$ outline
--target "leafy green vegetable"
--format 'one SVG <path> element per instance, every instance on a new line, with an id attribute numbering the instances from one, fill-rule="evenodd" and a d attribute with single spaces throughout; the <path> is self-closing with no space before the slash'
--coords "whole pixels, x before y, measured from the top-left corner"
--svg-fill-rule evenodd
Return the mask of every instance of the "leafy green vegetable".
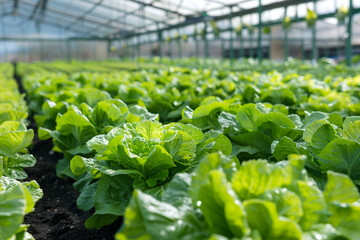
<path id="1" fill-rule="evenodd" d="M 328 172 L 329 179 L 323 192 L 316 187 L 303 168 L 305 163 L 303 159 L 293 156 L 289 161 L 270 164 L 262 160 L 245 162 L 240 166 L 236 165 L 233 159 L 214 153 L 205 157 L 193 174 L 179 174 L 174 177 L 159 200 L 139 190 L 135 191 L 125 214 L 125 224 L 116 235 L 116 239 L 163 239 L 170 236 L 176 239 L 309 239 L 356 239 L 358 217 L 354 217 L 358 211 L 359 193 L 351 181 L 346 175 Z M 341 195 L 335 192 L 341 188 L 347 189 Z M 328 208 L 332 214 L 325 214 Z M 250 174 L 258 173 L 259 177 Z"/>
<path id="2" fill-rule="evenodd" d="M 31 145 L 34 135 L 33 130 L 26 129 L 27 119 L 27 107 L 24 99 L 24 95 L 20 94 L 15 80 L 10 78 L 14 75 L 11 73 L 12 69 L 9 64 L 1 64 L 0 67 L 0 239 L 8 240 L 17 239 L 35 239 L 27 231 L 28 225 L 23 225 L 24 218 L 25 214 L 33 211 L 36 203 L 43 195 L 39 185 L 34 181 L 28 182 L 20 182 L 14 179 L 26 179 L 27 175 L 23 168 L 34 166 L 36 161 L 33 155 L 28 153 L 27 147 Z"/>
<path id="3" fill-rule="evenodd" d="M 88 158 L 76 156 L 71 160 L 70 167 L 75 175 L 86 175 L 86 180 L 80 178 L 79 182 L 84 181 L 89 182 L 83 187 L 79 187 L 81 194 L 77 203 L 81 209 L 87 210 L 94 206 L 96 210 L 95 215 L 104 215 L 109 214 L 119 216 L 123 215 L 129 200 L 134 189 L 138 189 L 157 197 L 162 195 L 165 187 L 175 174 L 181 172 L 190 172 L 197 164 L 200 156 L 213 151 L 224 150 L 227 154 L 231 154 L 231 143 L 225 136 L 216 132 L 210 132 L 204 135 L 201 130 L 191 125 L 176 123 L 164 125 L 157 121 L 143 120 L 137 123 L 125 123 L 121 128 L 115 127 L 105 135 L 98 135 L 88 141 L 87 145 L 89 149 L 96 152 L 95 158 Z M 103 224 L 99 222 L 98 228 Z"/>
<path id="4" fill-rule="evenodd" d="M 58 162 L 57 173 L 72 177 L 77 181 L 74 185 L 81 193 L 77 203 L 85 212 L 95 207 L 95 213 L 84 225 L 92 228 L 104 226 L 123 214 L 130 201 L 129 214 L 134 214 L 117 238 L 175 239 L 357 239 L 358 197 L 357 187 L 360 183 L 357 158 L 360 141 L 359 70 L 341 65 L 333 66 L 326 58 L 315 65 L 291 59 L 283 63 L 267 61 L 245 60 L 233 62 L 210 59 L 184 59 L 172 60 L 163 58 L 161 65 L 158 59 L 140 59 L 138 64 L 114 61 L 92 62 L 20 64 L 19 70 L 23 72 L 24 84 L 31 102 L 29 108 L 34 112 L 41 139 L 52 138 L 55 144 L 54 150 L 64 152 L 64 159 Z M 31 166 L 34 162 L 26 153 L 26 144 L 17 144 L 12 155 L 1 157 L 3 175 L 19 178 L 27 177 L 21 167 Z M 23 99 L 10 94 L 0 94 L 0 124 L 15 120 L 25 124 L 26 107 L 16 107 Z M 177 216 L 163 215 L 164 208 Z M 125 68 L 133 71 L 113 71 L 118 68 Z M 10 112 L 8 106 L 14 107 Z"/>
<path id="5" fill-rule="evenodd" d="M 22 183 L 7 177 L 3 176 L 0 179 L 0 235 L 1 239 L 10 239 L 20 231 L 25 231 L 21 225 L 24 219 L 24 215 L 34 210 L 35 203 L 43 196 L 42 190 L 40 189 L 38 184 L 34 181 Z M 30 235 L 24 232 L 23 234 Z"/>

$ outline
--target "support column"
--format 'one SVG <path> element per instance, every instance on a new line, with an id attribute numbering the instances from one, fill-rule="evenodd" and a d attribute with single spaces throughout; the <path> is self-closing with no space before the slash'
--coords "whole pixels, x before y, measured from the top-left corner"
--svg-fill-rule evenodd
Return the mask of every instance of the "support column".
<path id="1" fill-rule="evenodd" d="M 312 59 L 317 59 L 317 55 L 316 40 L 316 22 L 318 21 L 315 21 L 314 26 L 312 28 Z M 313 1 L 314 5 L 314 11 L 316 14 L 316 0 Z"/>
<path id="2" fill-rule="evenodd" d="M 253 33 L 250 33 L 250 36 L 249 41 L 250 39 L 249 46 L 249 54 L 251 58 L 254 58 L 254 54 L 253 43 Z"/>
<path id="3" fill-rule="evenodd" d="M 225 51 L 224 42 L 222 38 L 220 38 L 221 42 L 221 50 L 222 56 L 221 56 L 223 60 L 225 57 L 225 53 L 224 55 Z"/>
<path id="4" fill-rule="evenodd" d="M 302 39 L 301 37 L 301 59 L 304 60 L 305 58 L 304 42 L 304 41 L 303 37 Z"/>
<path id="5" fill-rule="evenodd" d="M 284 29 L 284 60 L 287 60 L 289 56 L 289 52 L 288 39 L 288 31 L 289 31 L 288 29 Z"/>
<path id="6" fill-rule="evenodd" d="M 351 0 L 349 0 L 349 9 L 348 18 L 346 40 L 346 61 L 347 65 L 351 66 L 352 45 L 351 41 L 352 37 L 352 26 L 353 8 L 353 1 Z"/>
<path id="7" fill-rule="evenodd" d="M 340 37 L 337 42 L 336 50 L 337 60 L 338 61 L 339 61 L 340 55 L 340 46 L 342 43 L 342 41 Z"/>
<path id="8" fill-rule="evenodd" d="M 66 46 L 67 58 L 70 63 L 72 57 L 71 56 L 71 44 L 69 39 L 67 39 L 66 42 Z"/>
<path id="9" fill-rule="evenodd" d="M 111 40 L 107 40 L 107 49 L 108 53 L 111 52 L 111 45 L 112 41 Z"/>
<path id="10" fill-rule="evenodd" d="M 262 61 L 262 29 L 262 16 L 261 18 L 262 12 L 262 7 L 261 0 L 259 0 L 258 13 L 258 31 L 257 48 L 257 57 L 259 61 Z"/>
<path id="11" fill-rule="evenodd" d="M 329 57 L 330 53 L 329 55 L 329 46 L 325 46 L 325 48 L 324 53 L 325 57 Z"/>
<path id="12" fill-rule="evenodd" d="M 312 28 L 312 59 L 316 59 L 316 54 L 317 56 L 316 51 L 317 53 L 316 49 L 317 51 L 316 46 L 316 28 L 314 25 Z"/>
<path id="13" fill-rule="evenodd" d="M 207 30 L 208 24 L 209 23 L 205 22 L 204 33 L 204 41 L 205 45 L 204 43 L 205 51 L 205 58 L 208 58 L 209 56 L 209 49 L 207 37 Z"/>
<path id="14" fill-rule="evenodd" d="M 288 52 L 289 48 L 288 47 L 288 28 L 284 28 L 284 60 L 287 60 L 288 58 L 288 54 L 289 56 Z M 285 18 L 287 15 L 287 7 L 285 7 Z"/>
<path id="15" fill-rule="evenodd" d="M 169 57 L 170 58 L 174 57 L 173 56 L 172 47 L 172 40 L 170 36 L 170 34 L 168 35 L 170 39 L 168 42 Z"/>
<path id="16" fill-rule="evenodd" d="M 137 57 L 140 58 L 141 56 L 141 49 L 140 40 L 140 36 L 138 35 L 136 39 L 137 41 Z"/>
<path id="17" fill-rule="evenodd" d="M 197 25 L 195 25 L 196 31 L 196 36 L 193 36 L 193 38 L 195 42 L 195 46 L 196 56 L 198 60 L 200 56 L 199 55 L 199 42 L 198 37 L 199 33 L 198 35 L 198 30 Z M 195 31 L 194 29 L 194 33 L 195 35 Z"/>
<path id="18" fill-rule="evenodd" d="M 43 42 L 41 38 L 39 41 L 40 58 L 40 61 L 44 61 L 43 45 Z M 24 61 L 24 59 L 21 60 Z"/>
<path id="19" fill-rule="evenodd" d="M 177 40 L 178 46 L 178 58 L 181 58 L 182 56 L 182 48 L 181 43 L 182 45 L 181 41 L 182 43 L 182 37 L 178 28 L 178 36 Z"/>
<path id="20" fill-rule="evenodd" d="M 242 34 L 241 32 L 239 37 L 240 39 L 240 57 L 243 58 L 244 58 L 244 39 L 242 35 Z"/>
<path id="21" fill-rule="evenodd" d="M 129 48 L 127 39 L 124 39 L 125 49 L 125 58 L 129 58 L 129 49 L 127 48 Z"/>
<path id="22" fill-rule="evenodd" d="M 234 56 L 233 38 L 233 27 L 232 23 L 233 13 L 233 6 L 230 6 L 229 22 L 230 30 L 230 50 L 229 48 L 230 52 L 230 61 L 231 65 L 233 64 Z"/>
<path id="23" fill-rule="evenodd" d="M 193 40 L 195 40 L 196 54 L 197 58 L 201 57 L 200 56 L 199 45 L 199 41 L 196 37 L 196 39 Z"/>
<path id="24" fill-rule="evenodd" d="M 157 26 L 158 28 L 158 49 L 160 60 L 161 63 L 162 59 L 162 42 L 163 38 L 162 34 L 162 30 L 159 30 L 159 26 Z"/>

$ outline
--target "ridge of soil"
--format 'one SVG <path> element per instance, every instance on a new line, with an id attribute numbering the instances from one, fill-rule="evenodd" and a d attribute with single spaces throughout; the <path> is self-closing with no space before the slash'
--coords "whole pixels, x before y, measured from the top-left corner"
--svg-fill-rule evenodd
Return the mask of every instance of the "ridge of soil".
<path id="1" fill-rule="evenodd" d="M 76 200 L 79 194 L 72 186 L 73 181 L 70 179 L 62 179 L 57 177 L 55 170 L 56 163 L 63 156 L 58 153 L 51 154 L 52 140 L 36 142 L 31 150 L 30 148 L 30 153 L 34 155 L 37 160 L 37 164 L 34 167 L 26 169 L 29 176 L 27 180 L 37 180 L 44 193 L 44 197 L 35 205 L 35 211 L 25 216 L 24 222 L 31 225 L 27 230 L 38 240 L 47 240 L 51 239 L 68 240 L 76 239 L 77 240 L 113 240 L 116 232 L 120 227 L 122 222 L 121 218 L 112 224 L 101 229 L 97 229 L 93 230 L 85 228 L 84 223 L 91 213 L 82 211 L 76 207 Z"/>
<path id="2" fill-rule="evenodd" d="M 121 226 L 123 218 L 121 217 L 110 225 L 99 229 L 88 229 L 84 226 L 85 220 L 91 216 L 91 212 L 85 212 L 77 208 L 76 203 L 79 193 L 72 186 L 74 180 L 66 178 L 59 178 L 56 174 L 56 164 L 64 155 L 52 151 L 53 144 L 51 140 L 43 141 L 39 141 L 37 134 L 37 127 L 31 114 L 28 119 L 30 123 L 28 127 L 34 129 L 34 138 L 32 147 L 29 148 L 29 152 L 34 155 L 37 161 L 35 167 L 24 169 L 28 174 L 26 181 L 36 180 L 42 189 L 44 194 L 43 198 L 38 201 L 35 207 L 35 211 L 25 216 L 24 223 L 29 225 L 28 231 L 38 240 L 114 240 L 114 235 Z M 14 63 L 14 77 L 19 87 L 20 93 L 25 93 L 20 77 L 16 74 L 16 63 Z"/>

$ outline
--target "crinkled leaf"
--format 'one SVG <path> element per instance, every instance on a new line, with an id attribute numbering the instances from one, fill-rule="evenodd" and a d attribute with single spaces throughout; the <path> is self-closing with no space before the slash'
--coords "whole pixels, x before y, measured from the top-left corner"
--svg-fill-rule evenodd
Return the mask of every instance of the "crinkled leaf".
<path id="1" fill-rule="evenodd" d="M 16 153 L 17 153 L 27 147 L 31 144 L 34 136 L 33 129 L 27 130 L 25 125 L 21 122 L 9 121 L 5 121 L 0 126 L 0 154 L 4 156 L 10 157 L 14 157 Z"/>
<path id="2" fill-rule="evenodd" d="M 325 219 L 326 209 L 327 206 L 322 193 L 317 187 L 313 185 L 308 182 L 302 181 L 298 181 L 297 192 L 296 192 L 302 201 L 303 211 L 304 214 L 299 223 L 300 226 L 305 230 L 309 229 L 314 224 L 322 222 Z"/>
<path id="3" fill-rule="evenodd" d="M 350 122 L 348 123 L 346 128 L 342 131 L 343 135 L 343 137 L 348 139 L 351 140 L 355 141 L 360 142 L 360 120 L 358 121 Z"/>
<path id="4" fill-rule="evenodd" d="M 283 216 L 295 221 L 296 222 L 300 221 L 299 220 L 303 215 L 302 203 L 299 197 L 295 193 L 291 191 L 286 188 L 278 188 L 271 190 L 267 191 L 259 197 L 259 198 L 273 202 L 276 204 L 277 211 L 280 216 Z"/>
<path id="5" fill-rule="evenodd" d="M 287 159 L 288 155 L 293 154 L 299 154 L 299 152 L 296 143 L 294 142 L 289 138 L 285 136 L 278 141 L 274 141 L 272 145 L 273 151 L 273 156 L 279 161 L 286 159 Z"/>
<path id="6" fill-rule="evenodd" d="M 78 208 L 84 211 L 89 211 L 94 205 L 96 189 L 97 189 L 97 183 L 93 183 L 83 188 L 76 202 Z"/>
<path id="7" fill-rule="evenodd" d="M 336 130 L 334 128 L 330 123 L 325 120 L 320 120 L 313 123 L 306 127 L 302 138 L 312 146 L 316 148 L 321 149 L 325 147 L 328 143 L 335 139 Z"/>
<path id="8" fill-rule="evenodd" d="M 320 165 L 320 168 L 324 170 L 331 170 L 333 171 L 347 174 L 351 179 L 355 181 L 360 180 L 360 144 L 354 141 L 349 140 L 345 139 L 334 139 L 317 155 L 317 159 Z"/>
<path id="9" fill-rule="evenodd" d="M 284 182 L 284 176 L 281 168 L 275 165 L 270 164 L 263 160 L 252 160 L 243 163 L 240 168 L 237 172 L 233 177 L 231 182 L 234 190 L 238 196 L 242 199 L 247 199 L 252 198 L 258 196 L 262 194 L 266 191 L 282 186 Z"/>
<path id="10" fill-rule="evenodd" d="M 26 206 L 26 199 L 24 190 L 20 184 L 17 184 L 16 186 L 10 189 L 0 192 L 0 239 L 7 239 L 11 237 L 17 230 L 22 222 L 25 214 Z"/>
<path id="11" fill-rule="evenodd" d="M 246 104 L 242 106 L 241 107 L 237 113 L 236 118 L 238 123 L 241 127 L 242 128 L 248 131 L 256 131 L 255 121 L 261 116 L 264 114 L 257 109 L 255 104 Z"/>
<path id="12" fill-rule="evenodd" d="M 197 203 L 199 206 L 210 228 L 211 232 L 230 237 L 232 236 L 239 237 L 246 236 L 250 231 L 246 219 L 246 213 L 244 208 L 239 200 L 237 200 L 231 189 L 231 186 L 226 181 L 226 177 L 224 173 L 218 170 L 214 170 L 209 173 L 207 181 L 199 188 Z"/>
<path id="13" fill-rule="evenodd" d="M 96 210 L 96 214 L 109 214 L 113 215 L 122 216 L 125 212 L 125 210 L 131 197 L 133 189 L 132 184 L 132 179 L 128 176 L 125 175 L 109 176 L 104 175 L 100 180 L 97 187 L 96 192 L 94 204 Z"/>
<path id="14" fill-rule="evenodd" d="M 356 187 L 349 177 L 345 175 L 330 171 L 327 172 L 328 179 L 324 192 L 324 196 L 327 202 L 330 203 L 336 202 L 339 203 L 352 203 L 358 200 L 359 200 L 359 193 Z"/>
<path id="15" fill-rule="evenodd" d="M 301 230 L 299 226 L 294 222 L 286 218 L 282 218 L 278 216 L 275 204 L 269 201 L 259 200 L 247 200 L 243 203 L 247 213 L 247 219 L 250 227 L 259 231 L 263 239 L 276 240 L 291 240 L 301 239 Z"/>

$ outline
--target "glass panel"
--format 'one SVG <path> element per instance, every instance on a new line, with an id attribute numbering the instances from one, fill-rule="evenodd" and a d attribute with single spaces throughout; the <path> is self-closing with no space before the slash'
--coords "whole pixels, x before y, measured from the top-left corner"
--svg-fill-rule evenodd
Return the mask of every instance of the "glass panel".
<path id="1" fill-rule="evenodd" d="M 298 13 L 298 17 L 305 17 L 307 14 L 307 8 L 308 8 L 307 4 L 301 4 L 299 5 L 298 6 L 298 10 L 297 8 Z"/>
<path id="2" fill-rule="evenodd" d="M 258 0 L 248 0 L 250 1 L 245 1 L 242 3 L 240 5 L 241 8 L 246 9 L 254 8 L 258 6 Z"/>
<path id="3" fill-rule="evenodd" d="M 353 1 L 353 7 L 356 8 L 360 8 L 360 1 Z"/>
<path id="4" fill-rule="evenodd" d="M 288 15 L 291 19 L 292 18 L 296 17 L 296 13 L 297 9 L 296 6 L 289 6 L 287 9 L 287 17 Z M 278 9 L 273 9 L 276 10 Z"/>
<path id="5" fill-rule="evenodd" d="M 319 2 L 318 1 L 316 6 L 317 12 L 318 15 L 322 14 L 331 13 L 335 12 L 336 8 L 335 10 L 335 3 L 334 5 L 333 1 L 329 0 L 325 2 L 323 1 Z"/>

